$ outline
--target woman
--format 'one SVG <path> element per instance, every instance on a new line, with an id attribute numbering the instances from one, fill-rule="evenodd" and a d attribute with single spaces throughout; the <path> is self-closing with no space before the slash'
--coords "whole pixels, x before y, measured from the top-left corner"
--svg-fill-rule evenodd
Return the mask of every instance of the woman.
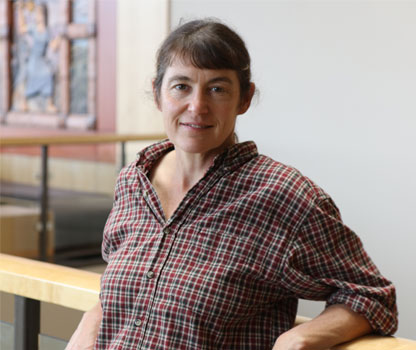
<path id="1" fill-rule="evenodd" d="M 85 315 L 69 344 L 68 349 L 103 349 L 324 349 L 372 331 L 390 335 L 398 327 L 394 286 L 380 274 L 365 252 L 358 237 L 342 223 L 338 210 L 327 194 L 297 171 L 258 153 L 253 142 L 237 143 L 234 131 L 237 116 L 247 112 L 256 87 L 250 80 L 250 58 L 243 41 L 237 34 L 222 24 L 211 20 L 197 20 L 183 25 L 170 34 L 159 50 L 153 89 L 156 103 L 163 115 L 166 132 L 169 139 L 151 146 L 139 153 L 138 159 L 122 171 L 117 182 L 114 206 L 106 224 L 103 243 L 103 256 L 108 265 L 101 282 L 100 304 Z M 292 328 L 296 314 L 298 298 L 327 301 L 327 307 L 322 314 L 308 323 Z"/>

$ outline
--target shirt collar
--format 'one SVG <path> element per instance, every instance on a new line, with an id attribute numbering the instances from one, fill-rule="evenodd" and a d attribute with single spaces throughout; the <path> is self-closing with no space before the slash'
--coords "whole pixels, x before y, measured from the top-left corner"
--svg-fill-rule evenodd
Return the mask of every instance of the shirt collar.
<path id="1" fill-rule="evenodd" d="M 246 141 L 248 142 L 239 143 L 232 145 L 216 157 L 212 165 L 208 171 L 216 170 L 221 168 L 226 172 L 231 171 L 258 155 L 256 144 L 252 141 Z M 174 145 L 167 139 L 166 139 L 145 148 L 139 152 L 136 162 L 136 167 L 145 173 L 147 173 L 152 168 L 153 164 L 165 154 L 174 149 Z"/>

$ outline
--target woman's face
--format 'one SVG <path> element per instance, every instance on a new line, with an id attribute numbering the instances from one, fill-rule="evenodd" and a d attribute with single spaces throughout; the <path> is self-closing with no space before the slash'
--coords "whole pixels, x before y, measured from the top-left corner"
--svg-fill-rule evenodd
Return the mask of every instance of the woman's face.
<path id="1" fill-rule="evenodd" d="M 237 73 L 233 70 L 225 70 L 203 69 L 197 68 L 190 64 L 186 64 L 177 59 L 166 70 L 162 83 L 158 105 L 164 117 L 165 130 L 169 138 L 176 148 L 188 153 L 196 153 L 217 154 L 234 142 L 234 130 L 237 115 L 244 113 L 250 105 L 252 93 L 244 99 L 240 100 L 240 88 Z M 254 90 L 254 83 L 252 89 Z"/>

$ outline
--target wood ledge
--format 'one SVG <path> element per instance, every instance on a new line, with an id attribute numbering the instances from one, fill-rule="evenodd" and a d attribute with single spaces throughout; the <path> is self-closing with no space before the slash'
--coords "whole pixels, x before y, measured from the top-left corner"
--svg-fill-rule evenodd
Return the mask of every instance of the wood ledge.
<path id="1" fill-rule="evenodd" d="M 0 289 L 1 291 L 63 306 L 83 311 L 91 309 L 97 302 L 99 298 L 100 282 L 100 274 L 28 259 L 4 254 L 0 254 Z"/>
<path id="2" fill-rule="evenodd" d="M 385 336 L 372 335 L 368 335 L 358 338 L 355 340 L 338 345 L 331 348 L 331 350 L 416 350 L 416 342 L 411 340 L 400 338 Z M 295 326 L 309 321 L 312 319 L 305 317 L 301 316 L 297 316 L 295 322 Z"/>
<path id="3" fill-rule="evenodd" d="M 167 135 L 159 134 L 145 134 L 141 135 L 133 134 L 100 134 L 73 134 L 37 137 L 36 136 L 18 137 L 0 137 L 0 147 L 29 146 L 54 145 L 84 144 L 109 143 L 135 141 L 152 141 L 165 139 Z"/>

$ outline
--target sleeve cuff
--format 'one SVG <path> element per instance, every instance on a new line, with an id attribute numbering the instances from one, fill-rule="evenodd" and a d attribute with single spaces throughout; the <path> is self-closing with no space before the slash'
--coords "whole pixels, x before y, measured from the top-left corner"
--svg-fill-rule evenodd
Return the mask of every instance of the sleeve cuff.
<path id="1" fill-rule="evenodd" d="M 385 306 L 375 299 L 371 299 L 362 295 L 345 293 L 345 291 L 340 290 L 331 295 L 326 304 L 328 306 L 336 304 L 342 304 L 348 306 L 351 310 L 364 316 L 369 322 L 374 332 L 383 335 L 392 335 L 397 329 L 398 324 L 395 300 L 392 301 L 390 307 Z"/>

